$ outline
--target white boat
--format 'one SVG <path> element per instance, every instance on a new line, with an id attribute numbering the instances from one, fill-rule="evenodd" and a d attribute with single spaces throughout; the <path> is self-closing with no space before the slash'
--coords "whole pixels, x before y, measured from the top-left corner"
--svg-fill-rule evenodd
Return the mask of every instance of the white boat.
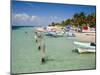
<path id="1" fill-rule="evenodd" d="M 49 31 L 51 32 L 46 32 L 47 37 L 48 36 L 59 37 L 64 35 L 64 32 L 63 31 L 59 31 L 55 32 Z"/>
<path id="2" fill-rule="evenodd" d="M 91 49 L 87 48 L 89 49 L 83 48 L 78 48 L 77 51 L 78 49 L 78 53 L 88 53 L 86 52 L 91 53 L 95 53 L 97 51 L 95 49 Z"/>
<path id="3" fill-rule="evenodd" d="M 91 46 L 90 43 L 86 43 L 80 42 L 75 41 L 74 44 L 74 48 L 77 48 L 75 49 L 80 48 L 86 48 L 89 49 L 87 48 L 91 49 L 95 49 L 95 46 Z"/>
<path id="4" fill-rule="evenodd" d="M 75 37 L 75 34 L 72 32 L 66 32 L 67 37 Z"/>
<path id="5" fill-rule="evenodd" d="M 75 41 L 74 44 L 74 49 L 77 49 L 79 53 L 90 52 L 96 52 L 96 50 L 95 46 L 91 46 L 90 44 L 92 43 L 84 43 Z"/>

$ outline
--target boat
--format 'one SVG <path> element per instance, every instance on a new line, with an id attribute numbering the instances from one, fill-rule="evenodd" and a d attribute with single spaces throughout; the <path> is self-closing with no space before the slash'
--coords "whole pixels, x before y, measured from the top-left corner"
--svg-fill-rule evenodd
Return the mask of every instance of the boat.
<path id="1" fill-rule="evenodd" d="M 48 31 L 50 32 L 46 32 L 46 36 L 50 36 L 57 37 L 61 37 L 65 34 L 64 33 L 63 31 L 58 31 L 54 32 L 52 31 Z"/>
<path id="2" fill-rule="evenodd" d="M 87 48 L 91 49 L 95 49 L 95 46 L 91 46 L 91 43 L 87 43 L 79 42 L 75 41 L 74 44 L 74 48 L 85 48 L 89 49 Z"/>
<path id="3" fill-rule="evenodd" d="M 74 50 L 76 50 L 77 49 L 79 53 L 90 52 L 96 52 L 96 50 L 95 46 L 91 46 L 91 43 L 87 43 L 79 42 L 75 41 L 74 44 Z"/>
<path id="4" fill-rule="evenodd" d="M 72 32 L 66 32 L 67 37 L 75 37 L 75 34 Z"/>
<path id="5" fill-rule="evenodd" d="M 95 49 L 91 49 L 87 48 L 89 49 L 85 48 L 78 48 L 77 51 L 78 49 L 78 53 L 95 53 L 97 51 Z"/>

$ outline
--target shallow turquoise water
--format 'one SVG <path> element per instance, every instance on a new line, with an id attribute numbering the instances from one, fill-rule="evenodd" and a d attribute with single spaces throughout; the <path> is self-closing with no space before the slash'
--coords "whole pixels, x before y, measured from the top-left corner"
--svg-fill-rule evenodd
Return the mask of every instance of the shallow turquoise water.
<path id="1" fill-rule="evenodd" d="M 90 69 L 94 69 L 96 68 L 95 53 L 79 54 L 76 52 L 71 51 L 73 50 L 73 42 L 75 39 L 76 38 L 65 37 L 67 36 L 55 38 L 53 37 L 49 37 L 45 36 L 46 50 L 46 56 L 47 62 L 45 64 L 41 64 L 40 59 L 40 53 L 37 48 L 37 46 L 35 42 L 34 35 L 33 30 L 34 32 L 34 28 L 30 27 L 21 27 L 21 28 L 13 30 L 12 31 L 12 49 L 11 47 L 12 51 L 12 64 L 11 62 L 12 73 L 23 73 L 40 72 L 52 71 L 71 70 L 77 70 Z M 25 33 L 26 32 L 28 33 Z"/>

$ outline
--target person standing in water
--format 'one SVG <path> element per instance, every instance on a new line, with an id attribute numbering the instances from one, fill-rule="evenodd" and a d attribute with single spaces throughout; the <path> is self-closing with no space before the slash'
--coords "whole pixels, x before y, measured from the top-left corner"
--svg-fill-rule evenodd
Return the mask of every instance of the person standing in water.
<path id="1" fill-rule="evenodd" d="M 38 50 L 40 50 L 40 53 L 41 57 L 40 55 L 42 64 L 45 63 L 46 59 L 45 61 L 45 52 L 46 54 L 45 48 L 46 50 L 45 43 L 44 35 L 43 31 L 44 33 L 43 29 L 41 32 L 41 30 L 37 30 L 35 33 L 35 36 L 36 42 L 38 45 Z"/>

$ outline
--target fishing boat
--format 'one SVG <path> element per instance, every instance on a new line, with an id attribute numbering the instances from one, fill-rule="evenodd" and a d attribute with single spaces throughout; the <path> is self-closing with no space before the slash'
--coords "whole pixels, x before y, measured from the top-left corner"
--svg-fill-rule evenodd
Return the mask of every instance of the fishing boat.
<path id="1" fill-rule="evenodd" d="M 94 43 L 87 43 L 79 42 L 75 41 L 74 44 L 74 49 L 77 49 L 79 53 L 88 52 L 96 52 L 96 48 L 94 47 L 97 45 L 93 44 L 95 45 L 91 45 Z"/>

